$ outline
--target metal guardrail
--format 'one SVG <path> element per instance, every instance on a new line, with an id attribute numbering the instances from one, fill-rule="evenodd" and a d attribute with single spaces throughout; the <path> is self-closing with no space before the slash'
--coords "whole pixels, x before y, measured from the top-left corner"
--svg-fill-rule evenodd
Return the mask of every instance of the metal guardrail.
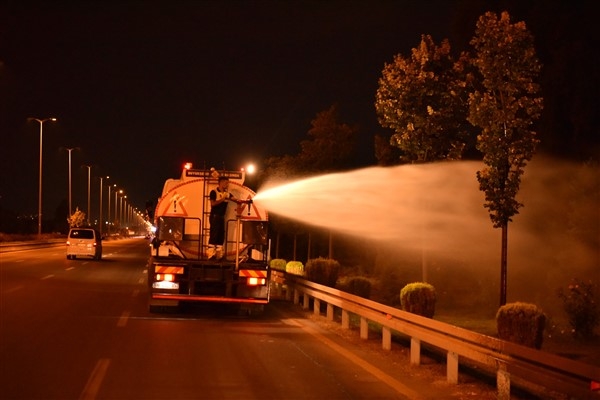
<path id="1" fill-rule="evenodd" d="M 0 253 L 11 252 L 15 251 L 28 250 L 39 248 L 50 247 L 55 247 L 65 245 L 66 239 L 47 239 L 49 240 L 33 241 L 11 242 L 0 242 Z"/>
<path id="2" fill-rule="evenodd" d="M 326 304 L 326 317 L 333 322 L 335 307 L 341 309 L 341 323 L 343 328 L 350 329 L 350 313 L 360 317 L 360 338 L 368 339 L 368 321 L 382 325 L 382 348 L 391 351 L 392 331 L 408 336 L 410 340 L 410 364 L 420 365 L 421 343 L 431 345 L 446 353 L 447 373 L 447 382 L 457 384 L 459 365 L 463 359 L 471 361 L 490 373 L 495 374 L 499 399 L 510 399 L 510 391 L 511 379 L 516 385 L 520 382 L 535 387 L 553 390 L 577 399 L 600 399 L 600 392 L 592 390 L 592 383 L 600 382 L 600 367 L 580 362 L 471 331 L 438 321 L 407 312 L 306 280 L 293 275 L 278 271 L 273 271 L 274 282 L 280 285 L 285 284 L 289 290 L 285 292 L 286 299 L 299 305 L 301 297 L 303 309 L 310 309 L 310 299 L 313 299 L 313 312 L 320 315 L 322 302 Z"/>
<path id="3" fill-rule="evenodd" d="M 0 253 L 10 252 L 17 251 L 26 250 L 30 250 L 38 248 L 51 247 L 56 247 L 66 245 L 67 237 L 62 238 L 41 240 L 18 241 L 6 242 L 0 242 Z M 103 237 L 103 242 L 110 240 L 117 239 L 122 239 L 127 237 L 117 235 Z M 139 236 L 131 236 L 131 238 L 135 237 Z"/>

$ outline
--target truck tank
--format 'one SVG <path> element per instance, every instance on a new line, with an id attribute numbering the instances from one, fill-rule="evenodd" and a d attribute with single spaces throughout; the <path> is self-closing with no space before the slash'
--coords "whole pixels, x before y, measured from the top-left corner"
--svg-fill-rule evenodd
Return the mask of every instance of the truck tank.
<path id="1" fill-rule="evenodd" d="M 176 307 L 183 302 L 207 302 L 240 304 L 241 308 L 256 312 L 261 310 L 269 301 L 270 270 L 268 265 L 269 257 L 268 215 L 266 210 L 251 201 L 255 193 L 244 185 L 245 171 L 218 171 L 213 168 L 204 170 L 192 169 L 188 164 L 179 179 L 168 179 L 165 183 L 154 213 L 155 236 L 150 247 L 151 253 L 148 263 L 149 308 L 152 313 Z M 210 191 L 216 188 L 220 176 L 229 177 L 229 192 L 237 199 L 244 201 L 237 204 L 230 201 L 225 216 L 225 241 L 221 259 L 209 259 L 208 244 L 210 225 Z"/>

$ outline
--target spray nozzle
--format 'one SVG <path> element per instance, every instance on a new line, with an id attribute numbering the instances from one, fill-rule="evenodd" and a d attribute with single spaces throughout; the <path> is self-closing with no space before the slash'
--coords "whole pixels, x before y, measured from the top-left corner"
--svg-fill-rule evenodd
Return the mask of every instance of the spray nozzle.
<path id="1" fill-rule="evenodd" d="M 254 201 L 250 198 L 251 199 L 246 200 L 246 202 L 248 206 L 248 215 L 252 214 L 251 213 L 251 206 L 253 202 Z"/>

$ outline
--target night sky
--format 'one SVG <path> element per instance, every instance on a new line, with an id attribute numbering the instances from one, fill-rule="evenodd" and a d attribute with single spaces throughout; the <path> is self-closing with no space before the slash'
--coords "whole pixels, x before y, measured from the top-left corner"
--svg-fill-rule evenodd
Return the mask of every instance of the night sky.
<path id="1" fill-rule="evenodd" d="M 472 1 L 424 0 L 384 1 L 74 1 L 1 1 L 0 5 L 0 109 L 1 159 L 0 204 L 3 209 L 21 213 L 38 213 L 39 124 L 26 119 L 56 117 L 58 121 L 43 124 L 43 217 L 53 216 L 58 205 L 68 197 L 68 148 L 78 148 L 72 152 L 72 205 L 87 211 L 87 169 L 81 165 L 91 165 L 92 218 L 98 216 L 99 176 L 111 176 L 108 182 L 126 190 L 130 203 L 140 208 L 159 197 L 165 179 L 179 177 L 183 163 L 190 160 L 195 166 L 237 169 L 252 161 L 259 166 L 266 157 L 297 153 L 315 115 L 337 103 L 343 122 L 360 126 L 360 155 L 356 165 L 374 164 L 373 135 L 383 132 L 375 117 L 374 104 L 377 81 L 386 62 L 418 45 L 422 34 L 431 34 L 437 43 L 461 29 L 472 36 L 482 5 L 467 10 Z M 468 25 L 457 26 L 458 4 L 472 16 Z"/>
<path id="2" fill-rule="evenodd" d="M 361 125 L 362 163 L 374 163 L 372 137 L 378 128 L 373 105 L 378 78 L 385 62 L 419 43 L 421 33 L 434 33 L 439 41 L 448 30 L 448 1 L 423 2 L 259 1 L 34 2 L 11 1 L 2 5 L 0 61 L 3 93 L 1 122 L 2 142 L 2 207 L 21 212 L 37 213 L 39 154 L 39 122 L 27 122 L 27 117 L 56 117 L 59 122 L 43 124 L 43 171 L 44 215 L 53 214 L 60 201 L 68 197 L 68 148 L 79 147 L 72 152 L 72 206 L 87 207 L 87 165 L 92 165 L 92 201 L 97 204 L 100 176 L 110 175 L 110 181 L 125 189 L 132 204 L 143 207 L 145 201 L 158 199 L 165 179 L 178 177 L 185 160 L 197 166 L 237 169 L 251 161 L 259 164 L 268 156 L 297 153 L 315 115 L 337 102 L 345 122 Z M 97 205 L 92 205 L 92 216 L 97 214 Z"/>

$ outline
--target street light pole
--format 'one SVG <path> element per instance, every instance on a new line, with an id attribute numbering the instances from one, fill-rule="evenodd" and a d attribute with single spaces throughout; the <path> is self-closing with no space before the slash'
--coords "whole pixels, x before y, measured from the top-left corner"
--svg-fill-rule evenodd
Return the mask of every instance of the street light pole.
<path id="1" fill-rule="evenodd" d="M 123 200 L 123 211 L 122 209 L 123 217 L 122 215 L 124 227 L 126 227 L 128 226 L 127 215 L 128 204 L 127 203 L 127 197 L 125 196 Z"/>
<path id="2" fill-rule="evenodd" d="M 125 228 L 129 227 L 128 226 L 127 213 L 128 206 L 127 202 L 127 198 L 125 195 L 123 202 L 123 211 L 122 209 L 123 215 L 123 223 Z"/>
<path id="3" fill-rule="evenodd" d="M 120 198 L 119 205 L 119 227 L 121 231 L 123 224 L 123 200 L 125 196 L 121 196 Z M 122 193 L 122 190 L 119 191 Z"/>
<path id="4" fill-rule="evenodd" d="M 115 226 L 117 225 L 118 217 L 119 217 L 118 208 L 118 194 L 122 194 L 123 192 L 123 190 L 119 190 L 118 193 L 115 187 L 115 213 L 114 211 L 115 217 Z M 121 222 L 119 220 L 119 228 L 120 226 Z M 118 229 L 117 232 L 118 234 Z"/>
<path id="5" fill-rule="evenodd" d="M 83 165 L 88 169 L 88 175 L 87 194 L 87 225 L 90 226 L 90 180 L 91 170 L 91 166 L 87 165 Z"/>
<path id="6" fill-rule="evenodd" d="M 68 217 L 72 216 L 72 170 L 71 165 L 72 165 L 71 161 L 72 161 L 71 155 L 72 151 L 76 148 L 67 148 L 68 154 L 68 168 L 69 166 L 68 175 L 68 191 L 69 209 L 69 213 Z"/>
<path id="7" fill-rule="evenodd" d="M 100 176 L 100 186 L 99 205 L 100 203 L 99 210 L 99 231 L 101 236 L 102 236 L 103 224 L 103 206 L 102 202 L 103 188 L 103 181 L 104 177 Z M 110 185 L 109 187 L 109 195 L 108 199 L 110 203 Z M 109 179 L 109 175 L 104 178 Z"/>
<path id="8" fill-rule="evenodd" d="M 113 226 L 116 227 L 116 223 L 118 210 L 118 192 L 115 184 L 115 188 L 114 192 L 115 196 L 114 211 L 113 215 L 114 214 L 113 218 L 114 222 L 113 221 Z"/>
<path id="9" fill-rule="evenodd" d="M 107 220 L 108 224 L 107 228 L 109 236 L 111 233 L 111 197 L 110 193 L 111 189 L 111 185 L 108 185 L 108 198 L 107 196 L 108 204 L 108 215 Z M 116 192 L 116 184 L 114 184 L 115 190 Z"/>
<path id="10" fill-rule="evenodd" d="M 41 236 L 42 228 L 42 154 L 43 132 L 43 123 L 47 121 L 56 121 L 56 118 L 51 118 L 39 119 L 30 117 L 27 121 L 37 121 L 40 125 L 40 134 L 39 157 L 39 184 L 38 207 L 38 236 Z"/>

